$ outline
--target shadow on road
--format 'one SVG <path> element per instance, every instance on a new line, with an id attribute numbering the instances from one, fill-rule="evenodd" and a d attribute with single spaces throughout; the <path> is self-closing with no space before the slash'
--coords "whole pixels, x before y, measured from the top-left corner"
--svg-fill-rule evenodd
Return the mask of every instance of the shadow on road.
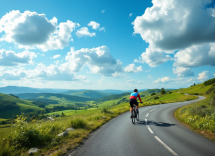
<path id="1" fill-rule="evenodd" d="M 165 123 L 163 122 L 149 121 L 145 122 L 147 121 L 141 121 L 141 120 L 137 122 L 136 121 L 136 125 L 152 125 L 156 126 L 165 127 L 175 126 L 176 124 Z"/>

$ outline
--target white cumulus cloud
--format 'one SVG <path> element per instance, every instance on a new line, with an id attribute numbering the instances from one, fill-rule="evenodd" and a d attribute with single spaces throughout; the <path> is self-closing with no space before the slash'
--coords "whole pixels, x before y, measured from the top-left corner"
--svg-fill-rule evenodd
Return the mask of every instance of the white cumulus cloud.
<path id="1" fill-rule="evenodd" d="M 189 68 L 179 67 L 175 68 L 173 68 L 173 73 L 178 75 L 178 77 L 194 76 L 194 72 Z"/>
<path id="2" fill-rule="evenodd" d="M 93 27 L 91 28 L 96 30 L 99 29 L 99 31 L 104 30 L 106 29 L 103 27 L 100 28 L 100 24 L 94 21 L 90 21 L 90 23 L 88 23 L 88 27 L 89 26 Z"/>
<path id="3" fill-rule="evenodd" d="M 130 13 L 129 16 L 130 18 L 132 15 L 132 13 Z"/>
<path id="4" fill-rule="evenodd" d="M 208 71 L 203 71 L 203 72 L 198 74 L 198 78 L 196 79 L 201 80 L 207 80 L 212 78 L 215 77 L 214 75 L 213 75 Z"/>
<path id="5" fill-rule="evenodd" d="M 69 41 L 71 40 L 71 32 L 79 25 L 71 21 L 63 22 L 58 25 L 57 24 L 57 18 L 55 17 L 50 20 L 48 20 L 45 16 L 45 14 L 39 14 L 35 12 L 25 11 L 24 13 L 20 13 L 20 11 L 16 10 L 12 10 L 14 11 L 11 11 L 5 15 L 0 19 L 0 32 L 4 32 L 3 38 L 2 36 L 0 40 L 1 41 L 3 41 L 12 42 L 16 44 L 21 48 L 25 48 L 30 49 L 36 48 L 40 49 L 44 51 L 58 49 L 63 49 L 64 47 L 69 45 Z"/>
<path id="6" fill-rule="evenodd" d="M 15 51 L 9 51 L 2 49 L 0 51 L 0 66 L 16 66 L 20 65 L 33 64 L 33 58 L 37 57 L 37 55 L 33 52 L 25 51 L 18 53 L 13 52 Z"/>
<path id="7" fill-rule="evenodd" d="M 175 57 L 175 61 L 173 65 L 173 66 L 178 67 L 195 67 L 207 65 L 215 66 L 215 48 L 212 47 L 215 47 L 215 43 L 209 43 L 211 44 L 206 43 L 206 44 L 199 45 L 195 45 L 187 48 L 176 53 L 174 57 Z"/>
<path id="8" fill-rule="evenodd" d="M 124 72 L 129 73 L 135 73 L 143 71 L 142 66 L 136 67 L 135 68 L 135 64 L 131 64 L 129 65 L 124 68 Z"/>
<path id="9" fill-rule="evenodd" d="M 176 50 L 175 58 L 175 62 L 174 66 L 181 67 L 186 67 L 208 65 L 214 65 L 213 61 L 208 57 L 215 57 L 215 48 L 214 44 L 215 40 L 215 18 L 214 14 L 215 10 L 215 7 L 208 8 L 208 4 L 212 2 L 211 0 L 189 0 L 191 1 L 183 0 L 152 0 L 153 6 L 147 8 L 142 16 L 137 16 L 133 23 L 134 29 L 134 34 L 140 34 L 142 38 L 145 42 L 149 43 L 149 49 L 148 53 L 153 53 L 151 54 L 147 54 L 147 49 L 144 56 L 148 58 L 151 55 L 156 51 L 156 53 L 172 53 Z M 162 56 L 157 55 L 156 59 L 143 59 L 143 62 L 149 64 L 151 67 L 153 64 L 158 65 L 165 62 L 169 59 L 164 59 L 164 54 L 160 55 Z M 189 53 L 184 58 L 185 51 Z M 204 61 L 204 58 L 209 58 L 209 61 Z M 160 57 L 162 61 L 159 63 L 157 63 Z"/>
<path id="10" fill-rule="evenodd" d="M 150 67 L 155 67 L 166 62 L 170 60 L 172 60 L 172 58 L 168 55 L 163 54 L 165 53 L 155 51 L 150 49 L 151 48 L 146 48 L 146 52 L 144 52 L 141 54 L 141 58 L 140 56 L 138 61 L 136 58 L 134 61 L 135 62 L 147 63 Z"/>
<path id="11" fill-rule="evenodd" d="M 88 28 L 86 27 L 82 27 L 81 29 L 77 30 L 76 34 L 79 38 L 85 36 L 87 36 L 92 37 L 96 35 L 96 33 L 92 32 L 94 33 L 90 33 Z"/>
<path id="12" fill-rule="evenodd" d="M 59 54 L 55 55 L 52 57 L 50 58 L 55 59 L 61 57 L 61 56 L 62 55 Z"/>
<path id="13" fill-rule="evenodd" d="M 162 77 L 164 78 L 160 78 L 154 81 L 154 83 L 168 83 L 172 81 L 169 77 Z"/>
<path id="14" fill-rule="evenodd" d="M 114 59 L 112 55 L 110 53 L 109 48 L 105 46 L 103 46 L 99 47 L 90 49 L 86 48 L 83 48 L 79 50 L 75 51 L 74 48 L 71 48 L 71 51 L 67 53 L 65 59 L 67 62 L 61 65 L 62 67 L 72 71 L 76 72 L 80 71 L 86 64 L 89 67 L 91 72 L 93 73 L 97 73 L 101 74 L 105 76 L 114 76 L 111 74 L 114 74 L 116 72 L 121 73 L 123 72 L 122 63 L 118 60 Z"/>

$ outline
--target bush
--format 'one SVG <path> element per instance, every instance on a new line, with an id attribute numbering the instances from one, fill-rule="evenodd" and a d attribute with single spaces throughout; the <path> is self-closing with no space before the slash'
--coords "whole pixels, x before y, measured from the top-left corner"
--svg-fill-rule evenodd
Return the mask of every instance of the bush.
<path id="1" fill-rule="evenodd" d="M 76 129 L 86 129 L 88 126 L 87 122 L 83 119 L 79 118 L 77 118 L 70 121 L 72 127 Z"/>
<path id="2" fill-rule="evenodd" d="M 15 130 L 9 137 L 9 144 L 10 146 L 14 146 L 15 148 L 28 147 L 28 148 L 37 146 L 37 147 L 42 145 L 42 144 L 46 142 L 50 142 L 51 140 L 51 139 L 50 135 L 46 135 L 48 134 L 43 132 L 37 127 L 34 127 L 27 124 L 27 122 L 25 122 L 26 119 L 27 118 L 21 115 L 19 116 L 17 116 L 16 122 L 16 126 Z"/>
<path id="3" fill-rule="evenodd" d="M 169 94 L 173 93 L 171 92 L 170 90 Z"/>
<path id="4" fill-rule="evenodd" d="M 211 88 L 209 88 L 206 92 L 206 94 L 215 93 L 215 86 L 213 85 L 212 84 Z"/>
<path id="5" fill-rule="evenodd" d="M 154 100 L 159 99 L 159 97 L 154 97 Z"/>
<path id="6" fill-rule="evenodd" d="M 101 113 L 110 113 L 109 109 L 111 109 L 107 106 L 99 108 Z"/>
<path id="7" fill-rule="evenodd" d="M 151 96 L 155 95 L 157 93 L 152 93 Z"/>
<path id="8" fill-rule="evenodd" d="M 161 88 L 161 93 L 162 95 L 166 93 L 164 88 Z"/>

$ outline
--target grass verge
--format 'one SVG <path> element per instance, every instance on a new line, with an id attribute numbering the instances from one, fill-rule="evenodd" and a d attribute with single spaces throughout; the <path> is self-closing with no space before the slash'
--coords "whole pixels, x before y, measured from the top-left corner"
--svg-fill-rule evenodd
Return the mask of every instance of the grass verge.
<path id="1" fill-rule="evenodd" d="M 206 98 L 193 104 L 182 107 L 178 109 L 174 112 L 174 115 L 182 124 L 198 133 L 210 139 L 211 140 L 215 141 L 215 103 L 213 99 L 215 98 L 215 95 L 213 94 L 209 94 L 211 95 L 206 95 Z"/>

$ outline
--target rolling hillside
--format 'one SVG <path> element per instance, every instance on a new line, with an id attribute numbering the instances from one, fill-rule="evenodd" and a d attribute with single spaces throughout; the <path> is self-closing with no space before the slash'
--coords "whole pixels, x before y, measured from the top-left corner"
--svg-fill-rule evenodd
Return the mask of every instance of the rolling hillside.
<path id="1" fill-rule="evenodd" d="M 84 91 L 72 93 L 70 95 L 78 96 L 90 98 L 94 98 L 95 99 L 104 97 L 109 95 L 112 93 L 104 93 L 97 91 L 91 90 L 88 90 Z"/>
<path id="2" fill-rule="evenodd" d="M 83 97 L 71 95 L 60 94 L 54 93 L 24 93 L 20 94 L 17 94 L 15 95 L 22 99 L 32 99 L 30 100 L 40 98 L 48 99 L 52 99 L 54 100 L 57 99 L 64 99 L 68 101 L 75 102 L 82 102 L 89 101 L 93 100 L 93 98 Z"/>
<path id="3" fill-rule="evenodd" d="M 39 107 L 31 102 L 26 100 L 19 99 L 13 96 L 4 94 L 0 94 L 0 100 L 14 102 L 16 102 L 18 106 L 21 106 L 18 108 L 5 111 L 1 111 L 0 109 L 0 118 L 9 118 L 13 115 L 15 114 L 16 115 L 21 114 L 21 113 L 26 111 L 27 110 L 31 109 L 35 111 L 40 110 L 44 110 L 44 109 Z"/>

